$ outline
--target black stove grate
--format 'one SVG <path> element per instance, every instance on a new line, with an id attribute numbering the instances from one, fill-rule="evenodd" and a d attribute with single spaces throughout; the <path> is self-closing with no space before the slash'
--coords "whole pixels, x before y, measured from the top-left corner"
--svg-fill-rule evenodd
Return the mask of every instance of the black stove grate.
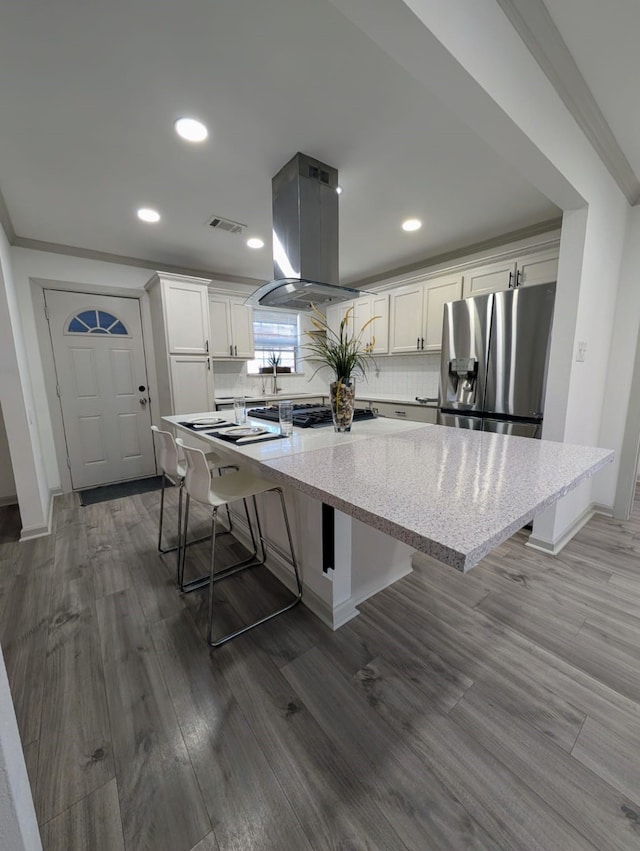
<path id="1" fill-rule="evenodd" d="M 293 405 L 293 425 L 302 428 L 325 426 L 333 424 L 330 406 L 311 403 L 302 403 Z M 255 408 L 248 411 L 248 417 L 278 422 L 279 418 L 279 412 L 277 404 L 268 406 Z M 370 409 L 356 408 L 354 412 L 354 421 L 372 419 L 376 417 Z"/>

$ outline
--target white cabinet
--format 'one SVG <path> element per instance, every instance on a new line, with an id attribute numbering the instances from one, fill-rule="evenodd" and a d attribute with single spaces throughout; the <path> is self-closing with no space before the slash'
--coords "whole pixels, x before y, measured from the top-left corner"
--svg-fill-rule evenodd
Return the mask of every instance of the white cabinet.
<path id="1" fill-rule="evenodd" d="M 371 401 L 369 406 L 375 413 L 382 417 L 406 420 L 432 424 L 436 424 L 437 412 L 437 408 L 422 405 L 400 404 L 385 402 Z"/>
<path id="2" fill-rule="evenodd" d="M 174 413 L 210 411 L 214 409 L 213 384 L 211 376 L 211 362 L 209 358 L 191 356 L 171 355 L 170 360 L 170 378 Z"/>
<path id="3" fill-rule="evenodd" d="M 252 308 L 244 304 L 243 300 L 210 291 L 208 296 L 210 324 L 210 351 L 213 358 L 220 359 L 231 359 L 248 360 L 254 358 L 253 312 Z"/>
<path id="4" fill-rule="evenodd" d="M 390 296 L 389 349 L 390 353 L 409 353 L 427 351 L 440 351 L 441 345 L 444 304 L 462 297 L 462 275 L 436 277 L 426 281 L 418 281 L 391 291 Z"/>
<path id="5" fill-rule="evenodd" d="M 424 282 L 418 282 L 390 291 L 390 309 L 389 348 L 391 353 L 404 353 L 420 351 L 421 341 L 423 334 L 423 304 Z"/>
<path id="6" fill-rule="evenodd" d="M 203 281 L 176 276 L 170 278 L 163 276 L 160 281 L 165 312 L 166 333 L 169 352 L 173 354 L 208 354 L 209 326 L 207 296 L 207 281 Z"/>
<path id="7" fill-rule="evenodd" d="M 389 351 L 389 296 L 387 292 L 368 296 L 361 296 L 354 300 L 355 322 L 355 329 L 358 334 L 366 323 L 370 322 L 362 333 L 362 344 L 369 346 L 372 354 L 383 354 Z"/>
<path id="8" fill-rule="evenodd" d="M 552 249 L 488 264 L 471 269 L 464 273 L 464 297 L 503 290 L 513 287 L 548 283 L 556 281 L 558 265 L 558 253 L 557 249 Z"/>
<path id="9" fill-rule="evenodd" d="M 340 329 L 340 325 L 344 318 L 348 310 L 354 308 L 354 300 L 340 302 L 334 305 L 329 305 L 326 309 L 326 317 L 328 326 L 338 337 Z M 348 329 L 353 336 L 355 326 L 354 317 L 351 311 Z"/>
<path id="10" fill-rule="evenodd" d="M 362 334 L 362 344 L 372 346 L 372 354 L 382 354 L 388 352 L 389 327 L 389 294 L 384 293 L 361 296 L 353 300 L 346 301 L 327 307 L 326 316 L 329 328 L 338 336 L 340 324 L 349 310 L 351 311 L 347 328 L 350 336 L 359 334 L 364 325 L 373 318 L 372 322 L 365 328 Z"/>
<path id="11" fill-rule="evenodd" d="M 209 354 L 208 280 L 158 273 L 144 286 L 149 295 L 153 339 L 158 387 L 158 406 L 160 415 L 207 411 L 212 409 L 214 395 L 213 376 Z"/>

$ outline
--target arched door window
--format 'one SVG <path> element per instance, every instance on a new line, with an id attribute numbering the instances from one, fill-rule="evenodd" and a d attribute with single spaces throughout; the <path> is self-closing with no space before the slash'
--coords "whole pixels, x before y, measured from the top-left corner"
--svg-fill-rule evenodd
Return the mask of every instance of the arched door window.
<path id="1" fill-rule="evenodd" d="M 121 335 L 129 336 L 127 329 L 123 323 L 114 315 L 108 312 L 97 309 L 84 310 L 75 315 L 67 322 L 66 333 L 71 334 L 88 334 Z"/>

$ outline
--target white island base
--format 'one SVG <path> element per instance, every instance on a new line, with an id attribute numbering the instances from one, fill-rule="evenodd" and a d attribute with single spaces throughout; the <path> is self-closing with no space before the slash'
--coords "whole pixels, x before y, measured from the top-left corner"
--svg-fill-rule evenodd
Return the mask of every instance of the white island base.
<path id="1" fill-rule="evenodd" d="M 410 573 L 415 549 L 359 521 L 336 509 L 328 509 L 333 512 L 332 558 L 328 559 L 334 565 L 322 570 L 329 554 L 327 544 L 323 545 L 323 507 L 322 503 L 301 493 L 284 488 L 303 585 L 303 603 L 334 631 L 357 615 L 357 606 L 369 597 Z M 281 556 L 279 550 L 286 552 L 286 535 L 281 515 L 272 496 L 262 496 L 259 505 L 266 541 L 275 543 L 278 548 L 267 546 L 267 567 L 293 592 L 294 583 L 290 565 Z M 244 527 L 238 537 L 248 546 L 249 542 L 241 516 L 233 518 L 237 527 L 240 523 Z"/>
<path id="2" fill-rule="evenodd" d="M 355 423 L 353 433 L 339 434 L 330 430 L 296 429 L 290 438 L 233 444 L 206 433 L 194 434 L 184 423 L 189 414 L 163 418 L 193 440 L 203 441 L 234 463 L 279 484 L 285 491 L 303 583 L 303 602 L 334 630 L 357 615 L 357 605 L 412 571 L 411 560 L 416 549 L 464 573 L 548 506 L 612 461 L 613 451 L 511 436 L 380 419 Z M 267 567 L 292 589 L 292 570 L 280 553 L 286 551 L 285 529 L 273 495 L 263 495 L 261 510 L 264 537 L 274 545 L 267 549 Z M 246 526 L 238 514 L 236 528 L 240 539 L 248 543 Z M 323 541 L 323 504 L 331 507 L 332 519 L 325 510 Z M 278 434 L 278 427 L 269 425 L 269 431 Z M 334 523 L 329 535 L 327 518 Z M 254 425 L 265 426 L 261 421 L 248 421 Z"/>

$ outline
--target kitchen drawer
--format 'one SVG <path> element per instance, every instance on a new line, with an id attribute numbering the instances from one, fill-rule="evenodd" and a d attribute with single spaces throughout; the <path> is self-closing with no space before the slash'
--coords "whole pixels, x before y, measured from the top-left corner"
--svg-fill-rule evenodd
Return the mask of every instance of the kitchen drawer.
<path id="1" fill-rule="evenodd" d="M 369 403 L 372 410 L 382 417 L 392 418 L 425 423 L 436 424 L 436 419 L 437 409 L 423 405 L 406 405 L 372 401 Z"/>

